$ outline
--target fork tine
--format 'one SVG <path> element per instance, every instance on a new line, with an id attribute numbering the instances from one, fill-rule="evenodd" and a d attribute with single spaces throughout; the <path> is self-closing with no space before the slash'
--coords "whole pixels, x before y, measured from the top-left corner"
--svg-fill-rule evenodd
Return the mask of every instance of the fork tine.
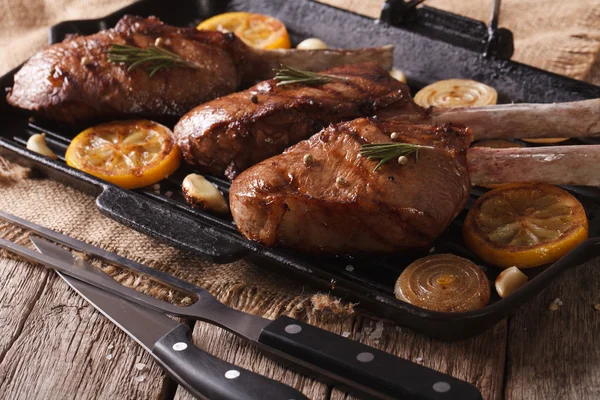
<path id="1" fill-rule="evenodd" d="M 72 252 L 54 244 L 47 240 L 39 237 L 30 235 L 29 239 L 40 253 L 45 254 L 56 259 L 62 260 L 73 259 L 76 266 L 94 273 L 100 276 L 104 276 L 113 279 L 108 275 L 88 262 L 76 263 L 77 257 Z"/>
<path id="2" fill-rule="evenodd" d="M 172 304 L 147 295 L 130 288 L 122 285 L 103 273 L 104 276 L 89 270 L 76 267 L 73 262 L 66 262 L 17 244 L 7 240 L 0 238 L 0 247 L 33 262 L 42 264 L 48 267 L 107 291 L 111 293 L 155 310 L 160 312 L 164 312 L 174 316 L 189 318 L 195 318 L 197 317 L 193 310 L 186 307 L 179 307 Z M 55 246 L 49 242 L 48 245 Z"/>
<path id="3" fill-rule="evenodd" d="M 201 288 L 163 272 L 145 266 L 112 253 L 14 216 L 0 210 L 0 218 L 32 232 L 42 237 L 63 245 L 71 249 L 99 257 L 103 260 L 131 271 L 137 272 L 165 285 L 190 294 L 196 296 L 196 302 L 188 307 L 180 307 L 144 294 L 120 284 L 108 276 L 103 276 L 94 271 L 75 266 L 72 258 L 67 258 L 64 262 L 61 257 L 54 258 L 0 238 L 0 247 L 19 255 L 31 261 L 42 264 L 75 278 L 119 296 L 157 311 L 180 317 L 205 321 L 223 328 L 233 333 L 256 342 L 263 328 L 270 323 L 267 319 L 240 311 L 225 305 L 207 291 Z M 51 246 L 57 245 L 47 242 Z"/>
<path id="4" fill-rule="evenodd" d="M 60 233 L 54 231 L 0 210 L 0 219 L 7 221 L 15 225 L 32 232 L 39 236 L 63 245 L 71 249 L 90 255 L 96 256 L 110 263 L 152 278 L 153 280 L 175 289 L 197 296 L 202 293 L 205 297 L 210 294 L 203 289 L 195 285 L 158 270 L 146 266 L 113 253 Z"/>

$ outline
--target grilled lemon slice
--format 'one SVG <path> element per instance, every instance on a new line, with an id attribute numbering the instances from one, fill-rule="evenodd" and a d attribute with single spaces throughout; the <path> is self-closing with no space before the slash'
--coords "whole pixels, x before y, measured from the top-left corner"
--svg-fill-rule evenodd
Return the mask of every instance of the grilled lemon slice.
<path id="1" fill-rule="evenodd" d="M 495 89 L 482 83 L 473 80 L 463 79 L 450 79 L 436 82 L 425 87 L 418 92 L 414 97 L 414 101 L 419 105 L 425 108 L 432 107 L 448 108 L 455 107 L 463 107 L 484 106 L 496 104 L 498 95 Z"/>
<path id="2" fill-rule="evenodd" d="M 231 12 L 217 15 L 204 21 L 196 27 L 200 30 L 210 30 L 227 31 L 232 32 L 248 45 L 254 47 L 264 49 L 287 49 L 291 47 L 290 39 L 285 25 L 277 19 L 266 15 L 243 12 Z"/>
<path id="3" fill-rule="evenodd" d="M 576 198 L 567 192 L 555 186 L 543 184 L 513 184 L 502 186 L 487 193 L 478 199 L 467 215 L 463 228 L 464 239 L 468 247 L 486 262 L 499 267 L 507 268 L 513 266 L 528 268 L 554 262 L 569 252 L 588 237 L 588 221 L 583 207 Z"/>
<path id="4" fill-rule="evenodd" d="M 521 139 L 521 140 L 532 143 L 541 144 L 552 144 L 562 142 L 567 140 L 570 138 L 540 138 L 538 139 Z"/>
<path id="5" fill-rule="evenodd" d="M 105 123 L 87 129 L 74 138 L 67 150 L 65 157 L 68 165 L 115 184 L 123 188 L 132 189 L 151 185 L 167 177 L 179 167 L 181 160 L 181 153 L 169 128 L 155 122 L 147 120 L 131 120 Z"/>
<path id="6" fill-rule="evenodd" d="M 489 140 L 483 140 L 473 143 L 470 147 L 479 147 L 500 148 L 520 148 L 525 147 L 525 145 L 507 140 L 501 139 L 491 139 Z"/>

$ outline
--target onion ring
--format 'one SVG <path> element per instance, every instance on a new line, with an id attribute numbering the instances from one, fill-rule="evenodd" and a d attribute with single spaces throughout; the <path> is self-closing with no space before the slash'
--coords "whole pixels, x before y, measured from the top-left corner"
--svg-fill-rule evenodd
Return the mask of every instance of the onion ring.
<path id="1" fill-rule="evenodd" d="M 434 107 L 446 108 L 459 107 L 468 107 L 492 105 L 496 104 L 498 95 L 495 89 L 482 83 L 473 80 L 463 79 L 449 79 L 436 82 L 425 87 L 418 92 L 414 97 L 414 101 L 423 108 Z"/>
<path id="2" fill-rule="evenodd" d="M 475 264 L 468 260 L 451 254 L 440 254 L 422 258 L 412 263 L 402 272 L 395 285 L 395 294 L 398 299 L 428 310 L 446 312 L 459 312 L 475 310 L 482 308 L 488 304 L 490 297 L 490 284 L 488 279 L 481 269 Z"/>

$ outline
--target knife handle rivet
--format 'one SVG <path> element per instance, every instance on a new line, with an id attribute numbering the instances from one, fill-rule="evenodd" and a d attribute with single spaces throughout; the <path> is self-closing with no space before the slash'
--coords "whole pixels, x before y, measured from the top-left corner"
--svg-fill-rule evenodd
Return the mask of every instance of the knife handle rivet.
<path id="1" fill-rule="evenodd" d="M 187 349 L 188 345 L 184 342 L 177 342 L 172 346 L 173 350 L 178 351 L 182 351 L 186 349 Z"/>
<path id="2" fill-rule="evenodd" d="M 228 370 L 227 372 L 226 370 L 225 377 L 228 379 L 234 379 L 240 376 L 240 372 L 236 370 Z"/>
<path id="3" fill-rule="evenodd" d="M 285 327 L 285 332 L 289 333 L 290 334 L 296 334 L 302 331 L 302 327 L 300 325 L 294 324 L 290 324 Z"/>
<path id="4" fill-rule="evenodd" d="M 451 387 L 449 383 L 441 381 L 439 382 L 434 383 L 433 388 L 434 391 L 440 393 L 444 393 L 449 391 Z"/>
<path id="5" fill-rule="evenodd" d="M 370 362 L 374 359 L 374 355 L 372 353 L 368 352 L 362 352 L 357 355 L 356 359 L 361 362 Z"/>

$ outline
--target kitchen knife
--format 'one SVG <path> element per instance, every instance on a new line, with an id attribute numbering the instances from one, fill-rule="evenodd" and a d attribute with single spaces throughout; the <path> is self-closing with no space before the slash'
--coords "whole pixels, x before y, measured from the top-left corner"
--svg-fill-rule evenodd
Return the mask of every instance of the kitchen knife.
<path id="1" fill-rule="evenodd" d="M 370 398 L 387 399 L 399 398 L 433 400 L 454 399 L 475 400 L 482 399 L 479 391 L 468 383 L 340 336 L 287 317 L 280 317 L 274 321 L 243 313 L 225 306 L 201 288 L 197 288 L 196 295 L 200 298 L 192 306 L 179 307 L 123 286 L 110 278 L 103 282 L 91 282 L 123 297 L 160 311 L 175 315 L 194 318 L 221 326 L 253 342 L 279 360 L 303 372 L 322 377 L 327 382 Z M 52 260 L 49 265 L 75 277 L 81 277 L 83 270 L 75 265 L 93 267 L 83 260 L 75 261 L 71 252 L 40 238 L 31 237 L 32 241 L 41 252 Z"/>
<path id="2" fill-rule="evenodd" d="M 307 399 L 304 395 L 290 387 L 219 359 L 199 349 L 192 343 L 189 327 L 162 314 L 132 303 L 81 281 L 64 275 L 56 271 L 66 282 L 88 302 L 136 341 L 152 355 L 164 369 L 197 398 L 215 400 L 239 400 L 246 399 L 259 400 L 268 399 L 295 400 Z"/>

